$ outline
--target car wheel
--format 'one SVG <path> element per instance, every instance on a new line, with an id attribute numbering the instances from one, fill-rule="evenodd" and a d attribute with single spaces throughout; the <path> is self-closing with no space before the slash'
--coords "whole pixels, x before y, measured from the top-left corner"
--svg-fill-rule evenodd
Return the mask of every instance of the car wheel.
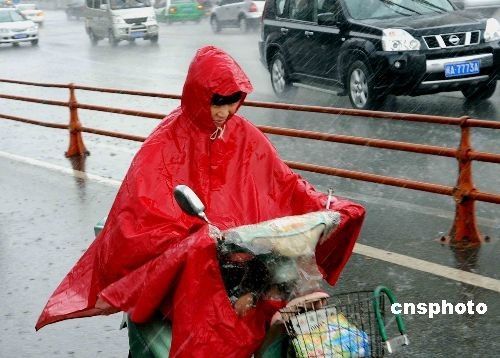
<path id="1" fill-rule="evenodd" d="M 108 33 L 108 38 L 110 45 L 114 47 L 117 46 L 119 41 L 116 38 L 112 30 L 110 29 Z"/>
<path id="2" fill-rule="evenodd" d="M 155 36 L 154 36 L 150 38 L 151 44 L 157 44 L 159 39 L 159 36 L 157 35 Z"/>
<path id="3" fill-rule="evenodd" d="M 247 19 L 243 16 L 242 15 L 239 19 L 239 28 L 242 33 L 244 33 L 248 32 L 249 28 Z"/>
<path id="4" fill-rule="evenodd" d="M 292 86 L 289 77 L 289 71 L 284 58 L 282 54 L 278 52 L 274 56 L 271 61 L 269 69 L 270 69 L 271 81 L 272 86 L 275 93 L 279 98 L 284 98 L 289 97 L 294 95 L 296 91 L 296 88 Z"/>
<path id="5" fill-rule="evenodd" d="M 99 40 L 92 30 L 90 28 L 88 33 L 92 45 L 95 46 L 97 45 Z"/>
<path id="6" fill-rule="evenodd" d="M 484 100 L 490 98 L 494 93 L 496 89 L 497 84 L 497 80 L 489 80 L 491 81 L 481 83 L 477 85 L 472 85 L 463 89 L 462 88 L 462 93 L 467 100 L 472 101 Z"/>
<path id="7" fill-rule="evenodd" d="M 210 20 L 211 27 L 213 32 L 215 33 L 219 33 L 221 31 L 221 27 L 220 23 L 215 15 Z"/>
<path id="8" fill-rule="evenodd" d="M 363 61 L 358 60 L 353 63 L 348 70 L 347 83 L 347 89 L 350 101 L 354 108 L 366 110 L 379 108 L 383 103 L 386 97 L 385 95 L 375 95 L 373 88 L 373 78 L 374 76 L 371 70 L 367 67 Z"/>
<path id="9" fill-rule="evenodd" d="M 37 46 L 39 41 L 38 39 L 34 39 L 36 40 L 32 40 L 30 41 L 32 46 Z"/>

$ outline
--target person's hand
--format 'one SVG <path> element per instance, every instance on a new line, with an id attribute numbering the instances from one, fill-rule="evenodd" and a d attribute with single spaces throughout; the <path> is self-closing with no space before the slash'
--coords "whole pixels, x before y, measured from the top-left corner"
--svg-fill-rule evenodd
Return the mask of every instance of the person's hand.
<path id="1" fill-rule="evenodd" d="M 234 308 L 236 312 L 240 317 L 245 316 L 248 311 L 252 308 L 253 308 L 255 303 L 254 296 L 252 293 L 248 293 L 243 295 L 234 303 Z"/>

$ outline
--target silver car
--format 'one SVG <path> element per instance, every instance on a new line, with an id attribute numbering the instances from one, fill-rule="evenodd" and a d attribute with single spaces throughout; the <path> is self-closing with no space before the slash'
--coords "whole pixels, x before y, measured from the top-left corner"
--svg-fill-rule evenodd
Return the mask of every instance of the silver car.
<path id="1" fill-rule="evenodd" d="M 117 46 L 120 41 L 125 40 L 132 42 L 139 38 L 146 40 L 150 40 L 154 44 L 158 42 L 158 33 L 159 29 L 154 10 L 149 0 L 87 0 L 85 12 L 85 27 L 91 41 L 92 45 L 97 45 L 100 39 L 108 38 L 109 42 L 112 46 Z"/>
<path id="2" fill-rule="evenodd" d="M 22 42 L 31 42 L 32 45 L 37 45 L 39 40 L 38 35 L 38 26 L 32 21 L 27 19 L 20 14 L 13 8 L 0 8 L 0 44 L 12 44 L 15 46 Z"/>
<path id="3" fill-rule="evenodd" d="M 218 0 L 212 9 L 210 17 L 210 22 L 212 29 L 215 33 L 219 33 L 223 27 L 239 27 L 242 32 L 246 32 L 250 29 L 258 29 L 265 3 L 265 0 Z"/>

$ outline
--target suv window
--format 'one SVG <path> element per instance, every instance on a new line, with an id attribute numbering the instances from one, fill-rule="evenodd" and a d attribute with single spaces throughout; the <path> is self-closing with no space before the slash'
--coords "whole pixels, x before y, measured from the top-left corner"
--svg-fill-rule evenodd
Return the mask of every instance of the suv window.
<path id="1" fill-rule="evenodd" d="M 318 14 L 327 13 L 339 14 L 342 10 L 339 3 L 337 2 L 340 0 L 318 0 Z"/>
<path id="2" fill-rule="evenodd" d="M 287 0 L 276 0 L 276 13 L 278 17 L 284 17 L 284 14 L 286 9 L 285 5 L 287 2 Z"/>
<path id="3" fill-rule="evenodd" d="M 311 22 L 315 21 L 315 13 L 314 8 L 315 0 L 291 0 L 290 9 L 290 18 L 292 19 Z"/>
<path id="4" fill-rule="evenodd" d="M 448 0 L 352 0 L 345 2 L 349 14 L 355 19 L 359 20 L 375 18 L 385 18 L 407 16 L 437 13 L 442 13 L 455 10 Z"/>
<path id="5" fill-rule="evenodd" d="M 139 8 L 143 7 L 147 7 L 151 6 L 149 0 L 110 0 L 110 6 L 112 10 L 123 9 Z"/>

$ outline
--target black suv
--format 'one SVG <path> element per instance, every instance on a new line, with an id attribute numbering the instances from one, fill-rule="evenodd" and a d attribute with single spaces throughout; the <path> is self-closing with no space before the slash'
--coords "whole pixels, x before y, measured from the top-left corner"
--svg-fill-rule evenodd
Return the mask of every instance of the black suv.
<path id="1" fill-rule="evenodd" d="M 267 0 L 263 15 L 262 35 L 259 44 L 261 60 L 270 71 L 272 86 L 277 96 L 282 97 L 293 93 L 296 87 L 304 87 L 349 96 L 352 106 L 359 109 L 376 109 L 389 94 L 400 95 L 417 95 L 460 90 L 467 99 L 479 100 L 491 97 L 495 91 L 497 80 L 500 76 L 500 25 L 496 19 L 485 19 L 458 9 L 449 0 Z"/>

